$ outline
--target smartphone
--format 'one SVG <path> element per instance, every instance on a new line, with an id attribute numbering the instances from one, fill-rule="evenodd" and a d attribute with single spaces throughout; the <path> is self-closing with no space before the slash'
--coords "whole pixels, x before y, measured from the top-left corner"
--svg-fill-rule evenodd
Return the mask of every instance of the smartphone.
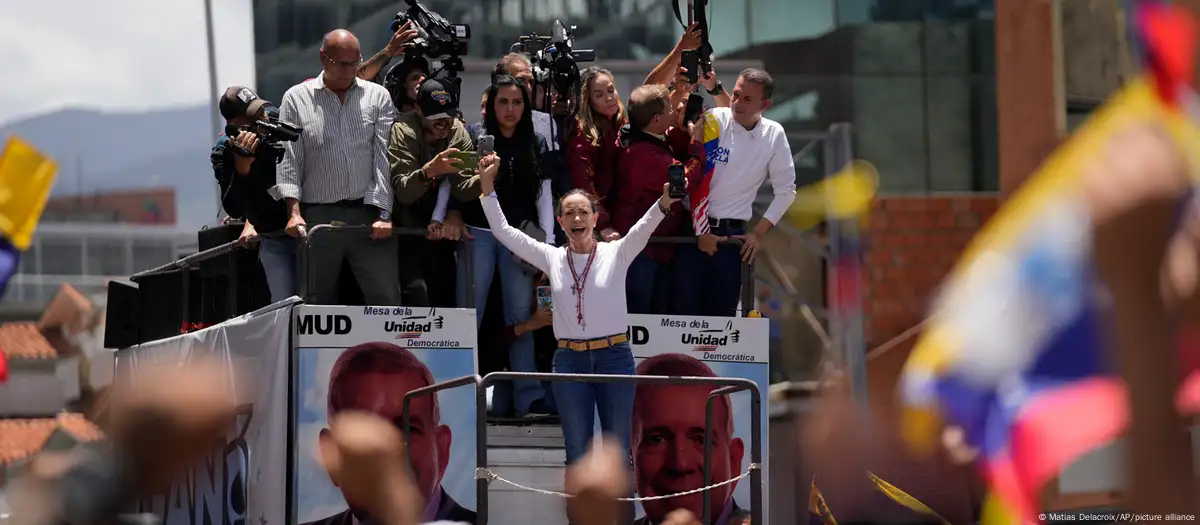
<path id="1" fill-rule="evenodd" d="M 551 288 L 548 286 L 537 286 L 536 291 L 537 309 L 552 309 L 552 301 Z"/>
<path id="2" fill-rule="evenodd" d="M 688 83 L 692 84 L 696 84 L 699 78 L 700 60 L 700 50 L 686 50 L 681 53 L 681 67 L 686 69 L 685 77 Z"/>
<path id="3" fill-rule="evenodd" d="M 680 164 L 671 164 L 668 169 L 668 184 L 669 182 L 668 193 L 669 197 L 673 199 L 682 199 L 686 194 L 686 187 L 684 166 Z"/>
<path id="4" fill-rule="evenodd" d="M 476 152 L 459 151 L 451 154 L 451 157 L 458 159 L 460 161 L 457 165 L 460 171 L 473 171 L 477 169 L 480 154 Z"/>
<path id="5" fill-rule="evenodd" d="M 494 136 L 485 134 L 479 137 L 477 147 L 478 152 L 483 156 L 493 153 L 494 149 Z"/>
<path id="6" fill-rule="evenodd" d="M 693 123 L 698 121 L 702 116 L 704 109 L 704 97 L 696 94 L 690 94 L 687 103 L 685 110 L 684 119 L 684 123 Z"/>

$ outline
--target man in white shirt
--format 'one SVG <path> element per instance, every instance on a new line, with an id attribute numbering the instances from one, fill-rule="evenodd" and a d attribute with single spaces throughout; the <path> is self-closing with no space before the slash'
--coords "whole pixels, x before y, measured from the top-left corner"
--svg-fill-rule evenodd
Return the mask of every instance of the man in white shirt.
<path id="1" fill-rule="evenodd" d="M 324 67 L 322 74 L 290 88 L 280 103 L 280 119 L 299 124 L 305 131 L 296 143 L 284 143 L 285 153 L 277 172 L 276 185 L 270 191 L 273 197 L 286 202 L 288 214 L 287 234 L 300 236 L 307 225 L 326 224 L 370 227 L 371 234 L 331 233 L 316 238 L 308 261 L 325 275 L 313 282 L 309 292 L 318 304 L 337 304 L 337 272 L 347 260 L 368 305 L 399 305 L 400 297 L 396 257 L 398 247 L 392 233 L 391 215 L 393 199 L 387 148 L 395 111 L 390 95 L 383 86 L 355 77 L 362 63 L 358 40 L 348 31 L 339 29 L 328 33 L 323 41 L 319 56 Z"/>
<path id="2" fill-rule="evenodd" d="M 761 116 L 771 105 L 774 83 L 768 72 L 750 67 L 740 73 L 732 94 L 730 106 L 714 108 L 704 115 L 706 156 L 708 171 L 700 182 L 689 189 L 693 228 L 698 238 L 697 246 L 682 246 L 677 254 L 673 311 L 683 315 L 735 316 L 741 287 L 741 264 L 753 264 L 763 236 L 780 220 L 795 198 L 795 173 L 791 150 L 784 129 L 779 123 Z M 748 227 L 753 214 L 752 206 L 760 187 L 769 179 L 775 197 L 761 219 L 751 231 Z M 740 250 L 733 245 L 717 245 L 724 239 L 739 239 L 744 243 Z"/>

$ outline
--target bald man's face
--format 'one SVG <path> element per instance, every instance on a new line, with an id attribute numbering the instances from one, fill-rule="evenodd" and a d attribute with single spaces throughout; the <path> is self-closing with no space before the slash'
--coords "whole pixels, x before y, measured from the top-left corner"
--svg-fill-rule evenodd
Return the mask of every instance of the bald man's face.
<path id="1" fill-rule="evenodd" d="M 340 33 L 336 32 L 327 37 L 320 53 L 324 72 L 324 81 L 327 87 L 335 91 L 341 91 L 349 88 L 353 83 L 362 62 L 361 51 L 357 39 L 352 35 L 345 32 Z"/>
<path id="2" fill-rule="evenodd" d="M 703 467 L 705 428 L 705 405 L 710 387 L 692 387 L 669 386 L 665 387 L 639 387 L 635 407 L 633 435 L 633 456 L 637 494 L 646 497 L 659 496 L 692 490 L 703 486 Z M 714 406 L 712 459 L 712 482 L 724 481 L 739 474 L 744 448 L 742 441 L 729 434 L 730 413 L 726 404 L 718 401 Z M 683 507 L 699 517 L 703 506 L 702 493 L 687 496 L 642 502 L 645 513 L 655 522 L 661 521 L 671 510 Z M 714 515 L 718 515 L 731 496 L 736 483 L 709 490 Z"/>
<path id="3" fill-rule="evenodd" d="M 417 484 L 426 500 L 433 496 L 441 481 L 448 462 L 452 437 L 450 429 L 435 418 L 432 396 L 423 396 L 412 400 L 410 410 L 411 429 L 408 452 L 410 462 L 417 479 Z M 403 431 L 403 397 L 410 391 L 427 385 L 420 371 L 413 370 L 405 373 L 364 373 L 345 378 L 353 383 L 353 392 L 343 410 L 356 410 L 370 412 L 393 422 L 397 429 Z M 322 449 L 329 439 L 328 430 L 321 432 Z M 346 501 L 351 508 L 362 509 L 362 502 Z M 333 479 L 333 483 L 337 485 L 339 480 Z"/>

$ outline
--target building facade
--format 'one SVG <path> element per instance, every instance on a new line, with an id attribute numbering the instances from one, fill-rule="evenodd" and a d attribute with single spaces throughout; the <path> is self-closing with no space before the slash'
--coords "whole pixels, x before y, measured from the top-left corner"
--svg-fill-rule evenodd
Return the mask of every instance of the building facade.
<path id="1" fill-rule="evenodd" d="M 108 280 L 127 278 L 134 273 L 172 262 L 179 257 L 196 251 L 196 234 L 178 231 L 174 226 L 154 226 L 75 223 L 41 223 L 29 249 L 22 255 L 17 273 L 9 282 L 2 309 L 40 313 L 42 307 L 53 298 L 62 284 L 70 284 L 85 295 L 101 294 L 106 292 Z"/>

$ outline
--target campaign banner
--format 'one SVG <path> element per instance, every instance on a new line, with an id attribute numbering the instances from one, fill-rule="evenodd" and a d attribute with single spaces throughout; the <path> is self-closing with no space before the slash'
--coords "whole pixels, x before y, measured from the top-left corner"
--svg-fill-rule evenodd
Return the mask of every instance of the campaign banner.
<path id="1" fill-rule="evenodd" d="M 767 319 L 644 315 L 630 315 L 630 337 L 638 375 L 719 377 L 742 378 L 755 381 L 762 396 L 761 437 L 764 464 L 768 456 L 768 405 L 765 401 L 769 386 L 769 324 Z M 635 489 L 641 498 L 682 492 L 702 487 L 706 399 L 712 388 L 707 386 L 639 386 L 635 397 L 632 434 L 632 450 Z M 744 391 L 714 402 L 712 475 L 714 483 L 736 477 L 747 471 L 751 461 L 751 441 L 750 394 Z M 746 479 L 708 491 L 716 525 L 741 525 L 748 517 L 750 509 L 750 480 Z M 637 504 L 638 525 L 660 523 L 671 510 L 684 507 L 699 517 L 704 503 L 700 494 L 641 503 Z M 763 523 L 766 524 L 769 492 L 767 465 L 763 464 Z"/>
<path id="2" fill-rule="evenodd" d="M 401 431 L 404 394 L 420 387 L 476 373 L 476 319 L 474 310 L 397 307 L 373 307 L 304 305 L 294 309 L 293 355 L 297 362 L 293 406 L 295 421 L 293 505 L 296 523 L 307 525 L 346 525 L 372 522 L 356 502 L 348 502 L 321 464 L 319 443 L 326 438 L 329 418 L 344 410 L 367 410 L 393 422 Z M 466 385 L 412 400 L 410 410 L 411 429 L 408 454 L 420 488 L 428 501 L 423 521 L 447 520 L 473 523 L 475 519 L 475 389 Z"/>
<path id="3" fill-rule="evenodd" d="M 287 394 L 290 311 L 296 300 L 289 300 L 198 331 L 117 351 L 114 388 L 119 390 L 124 383 L 140 374 L 153 374 L 166 367 L 184 366 L 197 356 L 214 358 L 226 364 L 239 406 L 235 425 L 229 432 L 224 443 L 216 447 L 211 455 L 163 492 L 143 499 L 133 511 L 156 514 L 164 525 L 284 525 L 286 520 Z"/>

